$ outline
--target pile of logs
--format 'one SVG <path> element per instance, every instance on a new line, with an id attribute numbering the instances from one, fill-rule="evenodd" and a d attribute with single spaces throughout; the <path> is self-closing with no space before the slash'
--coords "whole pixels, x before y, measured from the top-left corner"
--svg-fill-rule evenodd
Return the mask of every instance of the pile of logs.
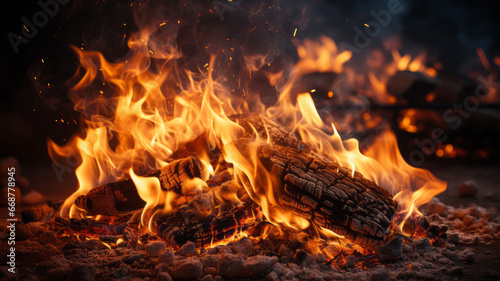
<path id="1" fill-rule="evenodd" d="M 247 132 L 242 138 L 233 143 L 243 155 L 257 145 L 257 158 L 273 179 L 273 194 L 281 208 L 285 208 L 309 221 L 312 226 L 328 229 L 359 245 L 369 248 L 376 248 L 385 241 L 389 233 L 389 228 L 395 215 L 397 205 L 389 193 L 357 172 L 353 173 L 350 169 L 342 167 L 304 145 L 289 129 L 258 114 L 245 114 L 231 117 L 234 121 L 239 123 Z M 213 155 L 218 168 L 216 175 L 207 181 L 208 189 L 191 197 L 172 212 L 154 217 L 154 227 L 161 238 L 176 247 L 190 241 L 202 246 L 221 241 L 266 222 L 266 218 L 257 203 L 253 202 L 240 181 L 234 179 L 227 170 L 232 166 L 223 159 L 224 147 L 219 147 Z M 91 215 L 115 215 L 139 210 L 145 206 L 132 179 L 99 186 L 75 201 L 76 206 Z M 197 147 L 204 139 L 203 135 L 194 141 L 198 145 L 188 144 L 173 155 L 178 158 L 171 161 L 167 166 L 149 175 L 158 178 L 162 189 L 182 197 L 184 185 L 190 180 L 204 177 L 201 162 L 195 156 Z M 232 196 L 237 197 L 241 203 L 225 208 L 220 208 L 226 199 Z M 255 131 L 263 139 L 270 138 L 271 142 L 255 142 Z"/>

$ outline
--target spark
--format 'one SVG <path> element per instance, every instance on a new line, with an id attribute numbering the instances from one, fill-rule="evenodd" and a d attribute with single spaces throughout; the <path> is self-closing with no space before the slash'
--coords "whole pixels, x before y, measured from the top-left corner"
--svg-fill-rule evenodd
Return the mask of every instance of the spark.
<path id="1" fill-rule="evenodd" d="M 313 93 L 316 92 L 316 89 L 313 89 L 309 92 Z"/>
<path id="2" fill-rule="evenodd" d="M 41 59 L 41 62 L 44 63 L 44 59 Z"/>
<path id="3" fill-rule="evenodd" d="M 160 26 L 166 25 L 166 22 L 164 22 L 159 25 Z"/>
<path id="4" fill-rule="evenodd" d="M 293 35 L 293 37 L 295 37 L 297 32 L 297 28 L 296 27 Z"/>
<path id="5" fill-rule="evenodd" d="M 329 91 L 328 93 L 328 97 L 331 98 L 333 97 L 333 91 Z"/>
<path id="6" fill-rule="evenodd" d="M 370 26 L 366 23 L 364 23 L 364 26 L 368 27 Z"/>

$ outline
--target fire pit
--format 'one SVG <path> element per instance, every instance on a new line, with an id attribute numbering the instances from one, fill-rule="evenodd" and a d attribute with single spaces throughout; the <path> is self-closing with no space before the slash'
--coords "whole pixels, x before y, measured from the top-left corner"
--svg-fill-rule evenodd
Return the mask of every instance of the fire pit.
<path id="1" fill-rule="evenodd" d="M 499 97 L 496 77 L 500 60 L 478 46 L 474 54 L 479 66 L 466 73 L 454 73 L 426 52 L 404 54 L 403 41 L 407 35 L 395 33 L 376 37 L 393 19 L 395 25 L 408 26 L 396 17 L 403 12 L 412 15 L 418 7 L 392 0 L 366 14 L 361 29 L 356 25 L 353 42 L 327 36 L 334 29 L 313 33 L 318 24 L 309 18 L 330 3 L 275 2 L 266 4 L 231 1 L 165 3 L 158 1 L 71 3 L 48 1 L 24 28 L 27 33 L 17 37 L 8 35 L 15 52 L 21 52 L 25 41 L 17 41 L 34 34 L 33 26 L 41 28 L 41 12 L 71 23 L 60 30 L 69 31 L 86 15 L 106 26 L 97 33 L 93 24 L 83 31 L 85 43 L 77 44 L 72 38 L 69 57 L 77 57 L 71 78 L 53 68 L 70 68 L 64 61 L 41 58 L 28 71 L 38 95 L 34 112 L 54 119 L 58 129 L 53 128 L 47 143 L 49 160 L 47 165 L 31 164 L 21 152 L 1 160 L 2 200 L 7 217 L 1 224 L 3 277 L 9 280 L 397 280 L 497 278 L 500 221 L 495 208 L 498 149 L 498 113 Z M 330 9 L 344 13 L 346 22 L 359 8 L 337 4 Z M 110 35 L 107 41 L 95 34 Z"/>

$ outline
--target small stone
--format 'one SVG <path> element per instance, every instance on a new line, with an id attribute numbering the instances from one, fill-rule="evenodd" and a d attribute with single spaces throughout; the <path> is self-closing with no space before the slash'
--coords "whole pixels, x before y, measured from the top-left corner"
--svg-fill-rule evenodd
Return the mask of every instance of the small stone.
<path id="1" fill-rule="evenodd" d="M 272 271 L 276 272 L 279 277 L 283 272 L 285 268 L 284 267 L 281 263 L 277 263 L 272 267 Z"/>
<path id="2" fill-rule="evenodd" d="M 460 241 L 460 237 L 458 233 L 448 233 L 447 236 L 449 242 L 451 243 L 458 244 Z"/>
<path id="3" fill-rule="evenodd" d="M 246 276 L 245 262 L 242 256 L 233 254 L 225 254 L 220 258 L 218 267 L 219 271 L 219 274 L 227 278 L 237 278 Z"/>
<path id="4" fill-rule="evenodd" d="M 469 249 L 467 249 L 462 252 L 460 256 L 461 260 L 465 261 L 466 262 L 471 263 L 475 262 L 475 256 L 473 251 Z"/>
<path id="5" fill-rule="evenodd" d="M 309 281 L 323 281 L 324 279 L 322 275 L 317 271 L 315 271 L 311 273 L 310 274 L 308 278 Z"/>
<path id="6" fill-rule="evenodd" d="M 198 253 L 196 248 L 196 244 L 190 241 L 189 241 L 181 247 L 176 253 L 178 255 L 184 256 L 193 255 L 197 255 Z"/>
<path id="7" fill-rule="evenodd" d="M 278 261 L 278 257 L 272 257 L 260 255 L 256 255 L 258 256 L 253 256 L 248 258 L 246 261 L 246 266 L 247 274 L 250 276 L 257 276 L 262 274 L 268 270 L 270 271 L 271 267 Z"/>
<path id="8" fill-rule="evenodd" d="M 245 255 L 248 255 L 252 253 L 254 245 L 252 241 L 246 237 L 234 243 L 233 250 L 235 254 L 241 253 Z"/>
<path id="9" fill-rule="evenodd" d="M 145 245 L 145 249 L 147 253 L 148 252 L 149 255 L 154 257 L 159 256 L 162 251 L 166 248 L 166 243 L 162 241 L 153 241 L 155 242 L 151 242 Z"/>
<path id="10" fill-rule="evenodd" d="M 10 190 L 6 185 L 5 187 L 1 189 L 0 200 L 0 206 L 8 206 L 9 201 L 8 200 L 8 193 L 14 194 L 14 199 L 15 197 L 17 202 L 17 198 L 21 198 L 21 191 L 18 187 L 14 187 L 14 191 L 12 191 L 12 187 Z"/>
<path id="11" fill-rule="evenodd" d="M 403 243 L 402 238 L 398 236 L 390 241 L 390 242 L 385 244 L 378 249 L 377 254 L 377 258 L 382 262 L 398 260 L 402 257 L 402 247 Z"/>
<path id="12" fill-rule="evenodd" d="M 30 186 L 30 184 L 27 178 L 23 176 L 17 176 L 16 179 L 16 186 L 17 186 L 23 190 L 28 190 Z"/>
<path id="13" fill-rule="evenodd" d="M 0 179 L 8 178 L 9 167 L 10 168 L 14 168 L 15 170 L 15 174 L 20 174 L 20 165 L 18 160 L 14 157 L 6 157 L 1 159 L 0 160 Z"/>
<path id="14" fill-rule="evenodd" d="M 377 269 L 372 272 L 368 280 L 371 281 L 384 281 L 388 279 L 389 278 L 389 274 L 386 269 L 379 268 L 381 269 Z"/>
<path id="15" fill-rule="evenodd" d="M 206 256 L 202 256 L 200 259 L 204 267 L 212 267 L 217 268 L 219 262 L 220 256 L 216 255 L 204 255 Z"/>
<path id="16" fill-rule="evenodd" d="M 35 190 L 32 190 L 30 191 L 22 197 L 22 203 L 26 205 L 37 205 L 45 202 L 46 200 L 44 196 L 42 194 Z"/>
<path id="17" fill-rule="evenodd" d="M 437 214 L 442 217 L 447 216 L 447 206 L 445 205 L 436 198 L 433 198 L 427 205 L 427 215 Z"/>
<path id="18" fill-rule="evenodd" d="M 266 276 L 266 280 L 269 281 L 277 281 L 279 278 L 277 274 L 275 273 L 277 272 L 272 271 Z"/>
<path id="19" fill-rule="evenodd" d="M 463 219 L 463 224 L 466 226 L 470 226 L 476 222 L 476 221 L 475 217 L 474 217 L 470 215 L 466 215 Z"/>
<path id="20" fill-rule="evenodd" d="M 432 246 L 430 241 L 426 238 L 424 238 L 420 239 L 414 240 L 413 245 L 412 245 L 414 249 L 419 250 L 426 250 L 431 249 Z"/>
<path id="21" fill-rule="evenodd" d="M 449 259 L 453 261 L 458 261 L 459 259 L 458 255 L 454 252 L 451 251 L 447 249 L 442 249 L 441 252 L 442 255 Z"/>
<path id="22" fill-rule="evenodd" d="M 298 262 L 301 263 L 305 261 L 306 261 L 306 260 L 309 256 L 309 254 L 305 251 L 301 249 L 298 249 L 295 256 Z"/>
<path id="23" fill-rule="evenodd" d="M 458 195 L 462 197 L 472 197 L 476 195 L 478 190 L 478 188 L 476 182 L 471 180 L 468 180 L 464 182 L 458 187 Z"/>
<path id="24" fill-rule="evenodd" d="M 196 258 L 187 258 L 189 259 L 177 260 L 174 263 L 174 265 L 172 270 L 172 274 L 174 278 L 183 279 L 190 279 L 199 278 L 202 276 L 203 270 L 203 266 L 201 262 Z"/>
<path id="25" fill-rule="evenodd" d="M 175 259 L 175 256 L 172 248 L 166 248 L 159 256 L 160 263 L 161 261 L 169 266 L 173 264 Z"/>
<path id="26" fill-rule="evenodd" d="M 94 267 L 90 265 L 79 265 L 72 269 L 69 279 L 69 280 L 76 281 L 91 281 L 95 280 L 96 275 L 96 271 Z"/>
<path id="27" fill-rule="evenodd" d="M 157 275 L 158 279 L 158 281 L 172 281 L 172 278 L 168 272 L 162 272 Z"/>
<path id="28" fill-rule="evenodd" d="M 462 267 L 458 266 L 455 266 L 451 268 L 450 271 L 452 273 L 456 275 L 463 275 L 464 273 L 464 269 Z"/>
<path id="29" fill-rule="evenodd" d="M 213 276 L 210 274 L 205 275 L 202 279 L 201 277 L 200 281 L 213 281 Z"/>

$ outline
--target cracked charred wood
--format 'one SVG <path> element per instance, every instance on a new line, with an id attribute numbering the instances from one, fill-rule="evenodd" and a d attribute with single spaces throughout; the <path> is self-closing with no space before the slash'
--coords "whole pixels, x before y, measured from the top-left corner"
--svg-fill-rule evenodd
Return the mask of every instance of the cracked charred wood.
<path id="1" fill-rule="evenodd" d="M 75 201 L 75 205 L 79 208 L 84 210 L 90 215 L 114 215 L 134 211 L 144 207 L 145 203 L 141 198 L 133 181 L 129 179 L 123 181 L 106 184 L 93 189 L 86 194 L 78 197 Z M 170 163 L 160 170 L 150 175 L 158 178 L 162 189 L 166 191 L 172 191 L 182 195 L 182 188 L 187 181 L 196 177 L 202 177 L 202 169 L 201 162 L 196 158 L 191 156 L 186 158 L 177 160 Z"/>
<path id="2" fill-rule="evenodd" d="M 257 157 L 273 178 L 274 197 L 279 199 L 279 206 L 285 206 L 300 216 L 319 226 L 332 231 L 359 245 L 369 248 L 375 248 L 383 243 L 387 235 L 396 211 L 397 205 L 390 194 L 372 181 L 365 178 L 359 173 L 338 165 L 310 152 L 294 148 L 275 145 L 259 144 L 257 148 Z M 241 152 L 252 151 L 247 146 L 252 145 L 245 141 L 237 143 Z"/>
<path id="3" fill-rule="evenodd" d="M 200 218 L 196 216 L 187 216 L 185 212 L 179 211 L 165 215 L 156 217 L 154 221 L 154 226 L 159 236 L 166 241 L 172 246 L 177 248 L 189 241 L 193 242 L 199 247 L 209 246 L 215 243 L 229 239 L 235 235 L 248 230 L 264 221 L 264 217 L 258 205 L 252 202 L 248 202 L 244 205 L 216 215 L 212 213 L 207 216 Z"/>

